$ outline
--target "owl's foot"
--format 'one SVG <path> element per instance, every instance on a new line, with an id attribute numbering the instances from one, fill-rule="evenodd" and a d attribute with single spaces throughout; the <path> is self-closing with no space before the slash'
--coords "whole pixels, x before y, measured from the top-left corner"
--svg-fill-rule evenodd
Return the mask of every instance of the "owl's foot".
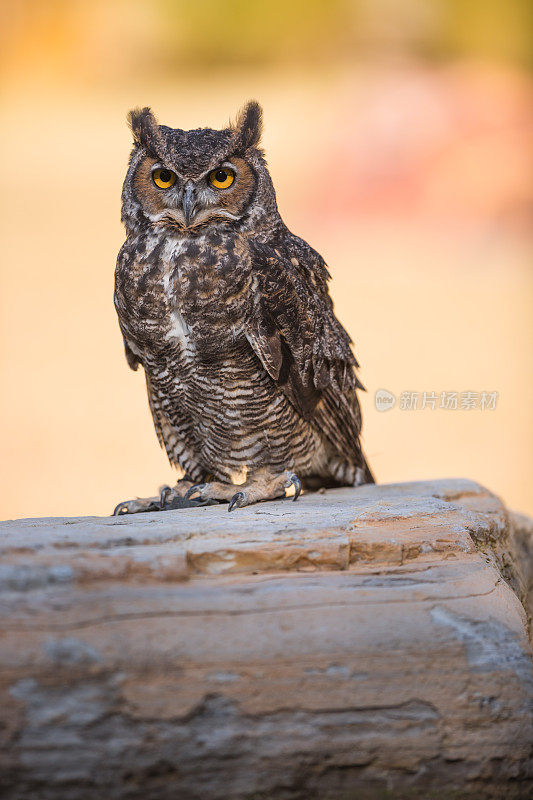
<path id="1" fill-rule="evenodd" d="M 212 482 L 193 485 L 185 494 L 185 500 L 196 496 L 202 500 L 216 500 L 229 502 L 228 511 L 263 501 L 285 496 L 285 489 L 294 486 L 294 501 L 300 495 L 302 487 L 300 479 L 289 470 L 277 475 L 265 472 L 255 474 L 241 486 L 219 482 Z"/>
<path id="2" fill-rule="evenodd" d="M 192 500 L 185 496 L 189 489 L 193 486 L 193 482 L 189 479 L 185 478 L 178 481 L 174 487 L 165 486 L 161 487 L 159 497 L 137 498 L 119 503 L 114 509 L 113 514 L 115 516 L 127 514 L 196 507 L 208 504 L 209 503 L 196 499 Z"/>

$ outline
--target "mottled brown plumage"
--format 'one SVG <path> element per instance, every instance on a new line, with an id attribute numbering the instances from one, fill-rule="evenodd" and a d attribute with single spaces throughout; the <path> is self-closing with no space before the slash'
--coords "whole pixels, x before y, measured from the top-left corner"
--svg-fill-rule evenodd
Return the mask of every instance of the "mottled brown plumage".
<path id="1" fill-rule="evenodd" d="M 114 297 L 129 365 L 135 370 L 140 363 L 145 371 L 149 400 L 157 435 L 171 462 L 187 473 L 174 490 L 165 490 L 161 502 L 154 498 L 119 504 L 119 512 L 146 510 L 174 503 L 186 493 L 203 499 L 234 499 L 229 508 L 284 494 L 284 487 L 294 483 L 297 494 L 301 485 L 355 484 L 373 480 L 360 446 L 361 415 L 356 391 L 359 387 L 349 336 L 335 317 L 327 286 L 329 274 L 321 256 L 286 228 L 278 213 L 273 185 L 260 149 L 261 109 L 254 101 L 244 108 L 235 124 L 223 130 L 201 129 L 187 132 L 158 125 L 149 108 L 129 115 L 135 143 L 123 189 L 123 220 L 128 235 L 118 257 Z"/>

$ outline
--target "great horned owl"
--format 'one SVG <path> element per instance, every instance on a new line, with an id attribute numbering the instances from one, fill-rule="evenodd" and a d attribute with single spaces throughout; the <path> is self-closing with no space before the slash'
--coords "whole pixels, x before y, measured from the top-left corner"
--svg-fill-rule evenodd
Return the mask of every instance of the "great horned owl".
<path id="1" fill-rule="evenodd" d="M 354 373 L 358 365 L 350 347 L 350 338 L 334 314 L 327 283 L 330 276 L 322 256 L 287 229 L 278 212 L 274 188 L 260 145 L 262 110 L 256 102 L 249 102 L 241 111 L 235 123 L 220 131 L 206 128 L 188 131 L 158 125 L 149 107 L 129 113 L 134 142 L 122 195 L 122 219 L 128 236 L 119 253 L 115 277 L 115 303 L 130 368 L 144 367 L 150 407 L 157 435 L 171 463 L 183 469 L 184 476 L 173 489 L 164 486 L 160 497 L 124 501 L 115 510 L 116 514 L 175 507 L 184 499 L 229 501 L 229 509 L 284 495 L 292 483 L 296 500 L 302 486 L 351 485 L 374 481 L 360 446 L 361 415 L 356 390 L 362 387 Z"/>

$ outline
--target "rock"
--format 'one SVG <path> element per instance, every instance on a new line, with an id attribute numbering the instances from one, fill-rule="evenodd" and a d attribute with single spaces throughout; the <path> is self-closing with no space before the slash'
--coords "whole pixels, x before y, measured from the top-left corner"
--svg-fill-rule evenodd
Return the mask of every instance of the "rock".
<path id="1" fill-rule="evenodd" d="M 524 798 L 533 792 L 533 676 L 524 606 L 531 577 L 531 521 L 509 513 L 496 497 L 469 480 L 445 480 L 336 490 L 245 508 L 228 515 L 226 505 L 113 518 L 28 519 L 1 524 L 0 607 L 1 614 L 0 687 L 2 712 L 1 789 L 9 800 L 92 800 L 96 797 L 153 800 L 311 800 L 365 800 L 369 798 Z"/>
<path id="2" fill-rule="evenodd" d="M 528 615 L 530 642 L 533 638 L 532 618 L 533 614 L 533 520 L 522 514 L 511 513 L 510 518 L 511 543 L 512 559 L 517 569 L 519 595 L 523 600 Z"/>

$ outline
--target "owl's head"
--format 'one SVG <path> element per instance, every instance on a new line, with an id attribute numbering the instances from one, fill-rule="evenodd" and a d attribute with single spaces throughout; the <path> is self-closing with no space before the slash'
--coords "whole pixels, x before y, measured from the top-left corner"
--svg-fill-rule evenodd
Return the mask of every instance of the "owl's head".
<path id="1" fill-rule="evenodd" d="M 258 103 L 251 100 L 239 113 L 236 122 L 221 130 L 201 129 L 186 131 L 159 125 L 149 107 L 130 111 L 129 120 L 134 139 L 134 145 L 123 190 L 122 220 L 130 231 L 137 231 L 151 225 L 195 234 L 209 226 L 220 225 L 245 226 L 277 213 L 274 191 L 262 153 L 258 148 L 261 135 L 262 110 Z"/>

